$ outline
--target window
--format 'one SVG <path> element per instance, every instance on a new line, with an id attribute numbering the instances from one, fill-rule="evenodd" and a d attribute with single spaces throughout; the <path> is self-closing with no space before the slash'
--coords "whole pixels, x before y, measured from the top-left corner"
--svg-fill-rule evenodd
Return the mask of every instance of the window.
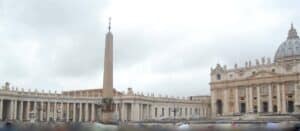
<path id="1" fill-rule="evenodd" d="M 162 115 L 163 117 L 165 113 L 164 112 L 164 108 L 162 108 Z"/>
<path id="2" fill-rule="evenodd" d="M 189 109 L 185 108 L 185 116 L 189 115 L 188 114 L 188 110 Z"/>
<path id="3" fill-rule="evenodd" d="M 157 117 L 157 108 L 155 108 L 155 117 Z"/>
<path id="4" fill-rule="evenodd" d="M 272 72 L 275 72 L 275 69 L 272 69 Z"/>
<path id="5" fill-rule="evenodd" d="M 182 108 L 180 108 L 180 116 L 182 116 Z"/>
<path id="6" fill-rule="evenodd" d="M 255 75 L 257 73 L 254 71 L 253 70 L 252 75 Z"/>
<path id="7" fill-rule="evenodd" d="M 168 116 L 171 116 L 171 108 L 169 108 Z"/>
<path id="8" fill-rule="evenodd" d="M 221 80 L 221 75 L 219 74 L 217 74 L 217 80 Z"/>

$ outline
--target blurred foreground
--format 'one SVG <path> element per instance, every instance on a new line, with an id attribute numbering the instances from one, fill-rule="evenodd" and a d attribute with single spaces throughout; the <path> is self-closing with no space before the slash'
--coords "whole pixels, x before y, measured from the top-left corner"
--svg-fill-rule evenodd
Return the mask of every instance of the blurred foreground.
<path id="1" fill-rule="evenodd" d="M 187 123 L 146 123 L 122 123 L 118 125 L 110 125 L 98 123 L 40 123 L 22 123 L 4 122 L 0 124 L 0 131 L 141 131 L 139 130 L 147 131 L 151 131 L 155 130 L 160 131 L 166 131 L 189 130 L 206 131 L 217 130 L 215 131 L 222 130 L 241 130 L 250 131 L 257 130 L 255 131 L 264 130 L 276 130 L 281 131 L 289 130 L 293 131 L 295 130 L 299 130 L 297 122 L 293 122 L 267 123 L 233 123 L 235 122 L 227 123 L 207 123 L 203 124 L 191 123 L 193 124 Z"/>

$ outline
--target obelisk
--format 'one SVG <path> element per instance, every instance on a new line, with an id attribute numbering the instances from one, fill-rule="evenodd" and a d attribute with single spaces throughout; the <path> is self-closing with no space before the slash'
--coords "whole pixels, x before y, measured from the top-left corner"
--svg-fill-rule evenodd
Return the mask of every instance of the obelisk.
<path id="1" fill-rule="evenodd" d="M 113 99 L 113 36 L 111 32 L 111 18 L 109 18 L 109 20 L 108 33 L 106 34 L 105 41 L 105 50 L 104 65 L 103 84 L 103 93 L 102 106 L 103 104 L 102 113 L 102 122 L 106 123 L 110 123 L 113 122 Z"/>

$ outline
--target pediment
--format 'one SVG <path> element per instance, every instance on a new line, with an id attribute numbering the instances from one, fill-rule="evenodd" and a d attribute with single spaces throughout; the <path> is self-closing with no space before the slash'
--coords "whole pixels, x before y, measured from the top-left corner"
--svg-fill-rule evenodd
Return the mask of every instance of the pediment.
<path id="1" fill-rule="evenodd" d="M 251 75 L 249 78 L 257 78 L 272 77 L 280 75 L 278 74 L 273 72 L 263 71 L 258 71 L 260 72 L 256 72 L 256 73 Z"/>

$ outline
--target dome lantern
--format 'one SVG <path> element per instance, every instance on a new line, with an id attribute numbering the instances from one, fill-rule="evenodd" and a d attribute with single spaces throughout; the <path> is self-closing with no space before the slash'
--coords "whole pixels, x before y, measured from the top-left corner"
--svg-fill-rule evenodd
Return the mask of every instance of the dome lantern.
<path id="1" fill-rule="evenodd" d="M 299 36 L 297 34 L 296 28 L 295 30 L 292 23 L 291 25 L 291 28 L 288 33 L 288 38 L 286 39 L 297 39 L 298 38 L 299 40 Z"/>

